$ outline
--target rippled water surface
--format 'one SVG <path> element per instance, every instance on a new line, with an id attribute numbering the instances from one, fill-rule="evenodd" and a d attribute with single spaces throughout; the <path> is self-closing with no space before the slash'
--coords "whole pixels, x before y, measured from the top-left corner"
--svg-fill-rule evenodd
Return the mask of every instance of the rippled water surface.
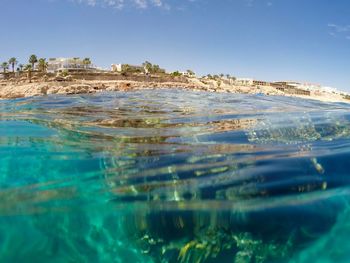
<path id="1" fill-rule="evenodd" d="M 295 98 L 189 92 L 181 90 L 148 91 L 122 93 L 101 93 L 96 95 L 60 96 L 0 101 L 0 262 L 255 262 L 350 262 L 349 168 L 350 152 L 350 107 L 346 104 L 333 104 Z"/>

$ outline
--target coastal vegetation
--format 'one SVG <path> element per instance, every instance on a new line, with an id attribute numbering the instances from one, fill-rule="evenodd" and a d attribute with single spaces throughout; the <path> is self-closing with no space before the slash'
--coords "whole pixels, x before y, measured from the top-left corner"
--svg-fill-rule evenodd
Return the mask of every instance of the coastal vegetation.
<path id="1" fill-rule="evenodd" d="M 12 72 L 16 71 L 15 70 L 15 64 L 16 66 L 18 62 L 16 58 L 14 57 L 13 57 L 9 59 L 9 64 L 10 64 L 12 68 Z"/>
<path id="2" fill-rule="evenodd" d="M 46 72 L 48 65 L 48 63 L 47 63 L 45 58 L 40 58 L 38 61 L 38 70 L 42 72 Z"/>
<path id="3" fill-rule="evenodd" d="M 10 67 L 13 74 L 16 71 L 20 72 L 27 71 L 28 73 L 28 70 L 33 71 L 35 68 L 35 64 L 38 63 L 38 70 L 44 72 L 45 72 L 46 68 L 47 68 L 48 64 L 46 61 L 46 59 L 42 58 L 38 60 L 37 56 L 33 54 L 29 57 L 28 62 L 30 64 L 17 64 L 19 63 L 16 57 L 11 57 L 9 60 L 2 63 L 1 66 L 3 73 L 7 73 Z M 16 65 L 18 65 L 17 69 L 16 70 Z"/>
<path id="4" fill-rule="evenodd" d="M 143 70 L 139 67 L 135 67 L 128 64 L 123 64 L 121 70 L 122 74 L 125 75 L 128 73 L 141 73 L 142 71 Z"/>
<path id="5" fill-rule="evenodd" d="M 160 66 L 156 64 L 153 64 L 148 61 L 145 61 L 142 65 L 144 68 L 147 74 L 148 73 L 155 74 L 159 73 L 164 74 L 165 72 L 165 70 L 160 68 Z"/>
<path id="6" fill-rule="evenodd" d="M 194 71 L 193 71 L 189 69 L 188 68 L 187 73 L 190 77 L 191 76 L 195 76 L 195 75 Z"/>
<path id="7" fill-rule="evenodd" d="M 344 96 L 345 99 L 350 100 L 350 95 L 346 94 Z"/>
<path id="8" fill-rule="evenodd" d="M 213 80 L 220 80 L 225 79 L 235 81 L 237 78 L 233 76 L 232 76 L 229 74 L 224 74 L 222 73 L 218 75 L 218 74 L 213 75 L 209 74 L 208 74 L 202 77 L 203 78 Z"/>
<path id="9" fill-rule="evenodd" d="M 5 72 L 7 71 L 9 67 L 7 62 L 3 62 L 1 65 L 2 70 L 3 68 L 3 73 L 7 73 Z"/>
<path id="10" fill-rule="evenodd" d="M 33 69 L 34 69 L 35 63 L 39 62 L 38 61 L 37 56 L 35 55 L 31 55 L 29 59 L 29 63 L 31 64 L 32 68 Z"/>
<path id="11" fill-rule="evenodd" d="M 83 64 L 84 64 L 86 68 L 90 66 L 92 63 L 90 58 L 84 58 L 83 60 Z"/>
<path id="12" fill-rule="evenodd" d="M 170 74 L 174 77 L 178 77 L 182 75 L 179 71 L 175 71 Z"/>

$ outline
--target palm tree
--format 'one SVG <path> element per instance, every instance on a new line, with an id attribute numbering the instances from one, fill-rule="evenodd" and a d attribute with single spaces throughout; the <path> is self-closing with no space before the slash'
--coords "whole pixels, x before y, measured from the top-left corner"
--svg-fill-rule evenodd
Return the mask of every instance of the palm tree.
<path id="1" fill-rule="evenodd" d="M 92 63 L 90 58 L 84 58 L 83 63 L 86 69 L 89 65 L 93 64 Z"/>
<path id="2" fill-rule="evenodd" d="M 146 73 L 150 73 L 151 72 L 153 67 L 152 63 L 151 63 L 147 61 L 146 61 L 142 64 L 144 68 Z"/>
<path id="3" fill-rule="evenodd" d="M 10 64 L 12 68 L 12 72 L 16 71 L 15 70 L 15 64 L 16 66 L 18 62 L 16 58 L 15 57 L 11 57 L 13 58 L 10 58 L 8 63 Z"/>
<path id="4" fill-rule="evenodd" d="M 29 59 L 29 63 L 31 64 L 31 68 L 33 71 L 35 63 L 39 62 L 38 61 L 37 56 L 35 55 L 31 55 Z"/>
<path id="5" fill-rule="evenodd" d="M 23 64 L 19 64 L 18 66 L 21 72 L 22 70 L 23 72 L 24 65 Z"/>
<path id="6" fill-rule="evenodd" d="M 47 72 L 46 71 L 48 67 L 48 63 L 47 63 L 45 58 L 40 58 L 38 61 L 38 67 L 39 71 L 43 72 Z"/>
<path id="7" fill-rule="evenodd" d="M 131 66 L 128 64 L 123 64 L 122 67 L 122 72 L 125 73 L 130 71 L 131 70 Z"/>
<path id="8" fill-rule="evenodd" d="M 170 74 L 174 77 L 179 77 L 183 75 L 178 71 L 175 71 Z"/>
<path id="9" fill-rule="evenodd" d="M 74 68 L 78 68 L 78 66 L 81 62 L 81 61 L 79 57 L 74 57 L 73 60 L 74 67 L 73 65 Z"/>
<path id="10" fill-rule="evenodd" d="M 31 64 L 27 64 L 24 68 L 25 71 L 27 71 L 27 78 L 28 78 L 30 83 L 31 83 L 32 71 L 32 66 Z"/>
<path id="11" fill-rule="evenodd" d="M 3 62 L 1 65 L 1 69 L 2 68 L 4 73 L 6 73 L 6 71 L 9 67 L 8 63 L 7 62 Z"/>
<path id="12" fill-rule="evenodd" d="M 153 65 L 152 70 L 154 73 L 159 73 L 160 71 L 160 66 L 158 65 Z"/>

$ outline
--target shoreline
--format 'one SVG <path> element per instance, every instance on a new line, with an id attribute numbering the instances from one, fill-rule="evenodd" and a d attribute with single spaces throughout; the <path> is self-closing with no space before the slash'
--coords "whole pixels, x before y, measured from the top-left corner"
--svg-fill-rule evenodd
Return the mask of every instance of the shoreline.
<path id="1" fill-rule="evenodd" d="M 31 83 L 12 80 L 4 80 L 0 81 L 0 99 L 12 99 L 57 94 L 61 95 L 82 94 L 88 94 L 106 91 L 128 91 L 148 89 L 162 89 L 181 88 L 186 90 L 212 92 L 239 94 L 261 94 L 269 96 L 283 96 L 314 100 L 326 102 L 337 102 L 350 103 L 350 100 L 346 99 L 339 94 L 327 93 L 323 93 L 317 94 L 312 92 L 310 96 L 304 95 L 292 94 L 288 94 L 278 90 L 273 87 L 249 86 L 236 85 L 215 80 L 204 80 L 196 78 L 188 78 L 184 81 L 175 80 L 155 81 L 145 81 L 127 79 L 123 80 L 92 80 L 72 79 L 61 81 L 53 79 L 49 80 L 45 79 L 40 80 L 36 80 Z"/>

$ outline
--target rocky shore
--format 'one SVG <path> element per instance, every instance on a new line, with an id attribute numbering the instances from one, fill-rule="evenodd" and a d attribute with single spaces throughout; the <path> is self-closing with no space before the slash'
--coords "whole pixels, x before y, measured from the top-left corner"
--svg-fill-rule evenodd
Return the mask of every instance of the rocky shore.
<path id="1" fill-rule="evenodd" d="M 10 99 L 28 97 L 56 94 L 83 94 L 94 93 L 104 91 L 128 91 L 140 89 L 171 88 L 198 89 L 195 85 L 188 83 L 166 82 L 159 83 L 157 82 L 122 81 L 73 81 L 57 82 L 52 82 L 21 83 L 20 84 L 12 83 L 0 83 L 0 99 Z"/>
<path id="2" fill-rule="evenodd" d="M 339 94 L 327 93 L 313 93 L 309 96 L 287 94 L 272 87 L 242 86 L 235 85 L 224 81 L 212 80 L 208 79 L 206 80 L 194 78 L 189 78 L 184 81 L 168 81 L 112 80 L 79 80 L 70 78 L 60 79 L 47 79 L 43 78 L 34 80 L 30 83 L 27 81 L 5 80 L 0 81 L 0 99 L 11 99 L 36 96 L 41 96 L 55 94 L 83 94 L 94 93 L 104 91 L 128 91 L 146 89 L 159 89 L 180 88 L 188 90 L 214 92 L 250 94 L 258 94 L 273 95 L 290 96 L 332 102 L 344 102 L 349 103 L 350 101 Z"/>

